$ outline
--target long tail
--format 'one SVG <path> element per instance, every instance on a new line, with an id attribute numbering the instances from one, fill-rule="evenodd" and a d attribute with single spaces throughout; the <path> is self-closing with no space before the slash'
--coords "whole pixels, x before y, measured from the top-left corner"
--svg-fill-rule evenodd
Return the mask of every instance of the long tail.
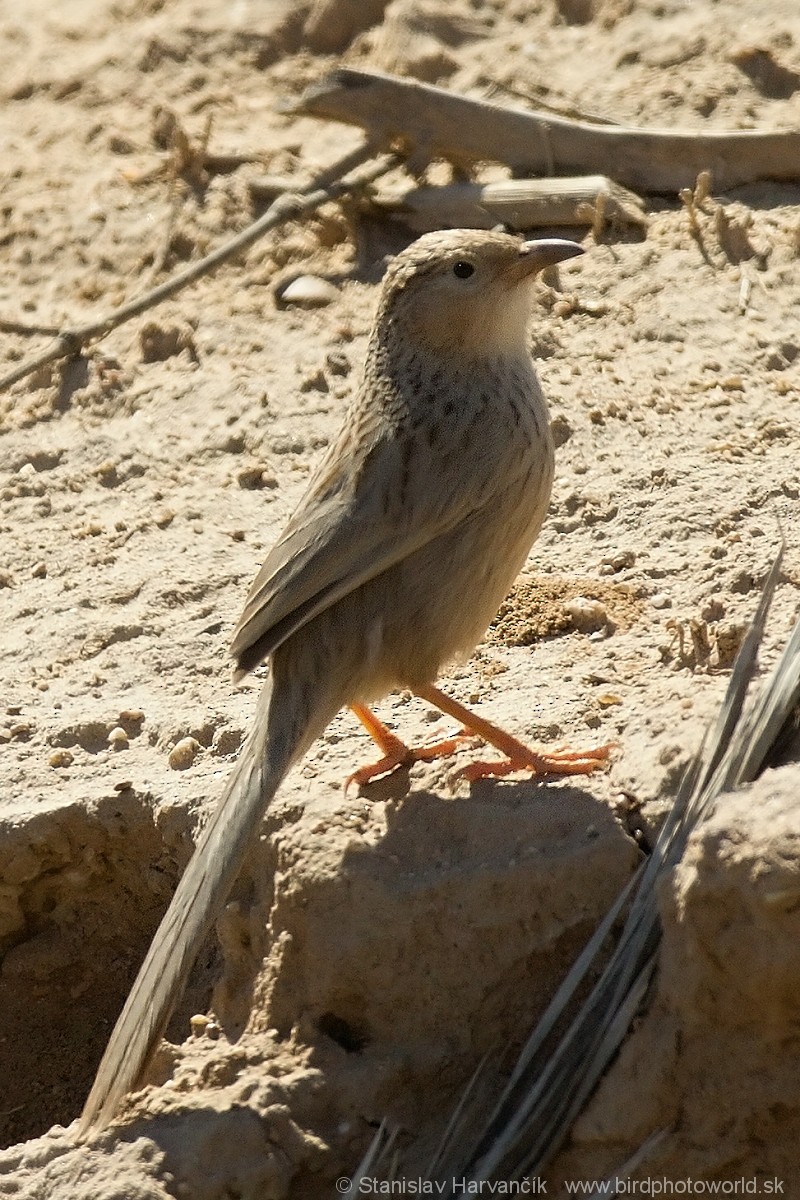
<path id="1" fill-rule="evenodd" d="M 309 714 L 299 711 L 292 695 L 281 695 L 281 705 L 274 704 L 276 688 L 271 678 L 262 692 L 255 721 L 220 801 L 203 832 L 157 932 L 114 1029 L 80 1119 L 77 1135 L 79 1139 L 109 1123 L 122 1097 L 135 1088 L 183 990 L 188 975 L 210 927 L 220 911 L 239 872 L 269 804 L 293 761 L 301 754 L 318 731 L 310 729 Z"/>

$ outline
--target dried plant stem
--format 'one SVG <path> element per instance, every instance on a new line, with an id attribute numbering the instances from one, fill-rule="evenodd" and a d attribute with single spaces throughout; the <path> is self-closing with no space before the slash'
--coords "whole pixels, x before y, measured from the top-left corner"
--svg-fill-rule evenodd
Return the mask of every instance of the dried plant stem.
<path id="1" fill-rule="evenodd" d="M 266 233 L 289 220 L 305 216 L 325 203 L 357 190 L 398 165 L 399 159 L 394 155 L 375 156 L 372 143 L 365 142 L 318 177 L 307 189 L 297 193 L 287 193 L 276 198 L 265 213 L 234 237 L 183 271 L 98 319 L 77 327 L 61 330 L 51 344 L 39 354 L 27 360 L 0 380 L 0 392 L 49 363 L 78 354 L 87 343 L 99 339 L 129 320 L 154 307 L 196 281 L 256 241 Z"/>

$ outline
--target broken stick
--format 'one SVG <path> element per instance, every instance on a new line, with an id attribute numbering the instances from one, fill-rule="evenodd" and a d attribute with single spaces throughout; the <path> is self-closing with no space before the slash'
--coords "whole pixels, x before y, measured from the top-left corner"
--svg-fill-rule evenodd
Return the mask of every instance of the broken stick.
<path id="1" fill-rule="evenodd" d="M 401 145 L 413 168 L 421 168 L 433 159 L 444 159 L 464 169 L 479 161 L 504 162 L 517 174 L 607 174 L 619 183 L 644 193 L 674 194 L 684 187 L 692 187 L 701 171 L 710 170 L 717 192 L 760 179 L 800 180 L 800 130 L 692 131 L 655 130 L 591 124 L 533 110 L 502 106 L 418 82 L 381 73 L 342 68 L 310 88 L 290 110 L 295 113 L 340 121 L 362 127 L 379 145 Z"/>
<path id="2" fill-rule="evenodd" d="M 280 195 L 264 214 L 234 237 L 183 271 L 102 317 L 75 328 L 62 330 L 50 346 L 0 379 L 0 392 L 42 367 L 60 359 L 77 355 L 88 342 L 98 340 L 122 324 L 175 294 L 253 243 L 266 232 L 287 221 L 308 214 L 327 202 L 357 190 L 400 164 L 398 158 L 392 154 L 375 157 L 375 149 L 369 141 L 321 174 L 306 190 Z"/>
<path id="3" fill-rule="evenodd" d="M 498 223 L 521 233 L 542 226 L 569 226 L 592 225 L 596 214 L 601 213 L 601 225 L 607 221 L 640 226 L 647 225 L 643 204 L 638 196 L 603 176 L 584 176 L 575 178 L 515 179 L 484 184 L 461 182 L 440 186 L 379 190 L 365 202 L 372 209 L 391 213 L 418 234 L 447 227 L 492 229 Z"/>

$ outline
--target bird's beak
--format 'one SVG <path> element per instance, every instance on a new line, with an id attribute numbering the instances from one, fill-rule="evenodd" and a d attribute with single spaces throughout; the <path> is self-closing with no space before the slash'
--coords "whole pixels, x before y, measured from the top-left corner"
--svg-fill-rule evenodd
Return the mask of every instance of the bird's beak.
<path id="1" fill-rule="evenodd" d="M 515 275 L 518 269 L 520 278 L 533 274 L 567 259 L 583 254 L 584 250 L 582 246 L 570 240 L 553 238 L 547 239 L 533 240 L 521 243 L 518 262 L 513 268 Z"/>

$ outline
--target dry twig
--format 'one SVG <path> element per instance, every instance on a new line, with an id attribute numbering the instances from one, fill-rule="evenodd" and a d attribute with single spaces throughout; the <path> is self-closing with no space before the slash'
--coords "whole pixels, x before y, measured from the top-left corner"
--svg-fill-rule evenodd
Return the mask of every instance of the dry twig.
<path id="1" fill-rule="evenodd" d="M 369 141 L 322 173 L 307 189 L 297 193 L 280 195 L 264 214 L 234 237 L 183 271 L 100 318 L 77 327 L 62 330 L 50 346 L 0 379 L 0 391 L 7 390 L 11 385 L 42 367 L 63 358 L 77 355 L 88 342 L 98 340 L 116 328 L 174 295 L 252 244 L 267 232 L 288 221 L 308 214 L 327 202 L 350 193 L 371 182 L 397 165 L 398 159 L 392 155 L 374 156 L 374 148 Z"/>
<path id="2" fill-rule="evenodd" d="M 498 223 L 522 232 L 539 226 L 559 226 L 592 225 L 599 235 L 605 223 L 612 220 L 624 224 L 646 225 L 646 218 L 639 197 L 603 176 L 586 176 L 573 178 L 517 179 L 485 184 L 461 182 L 435 187 L 403 188 L 377 192 L 368 199 L 369 206 L 389 211 L 417 233 L 438 229 L 443 226 L 489 228 Z"/>

